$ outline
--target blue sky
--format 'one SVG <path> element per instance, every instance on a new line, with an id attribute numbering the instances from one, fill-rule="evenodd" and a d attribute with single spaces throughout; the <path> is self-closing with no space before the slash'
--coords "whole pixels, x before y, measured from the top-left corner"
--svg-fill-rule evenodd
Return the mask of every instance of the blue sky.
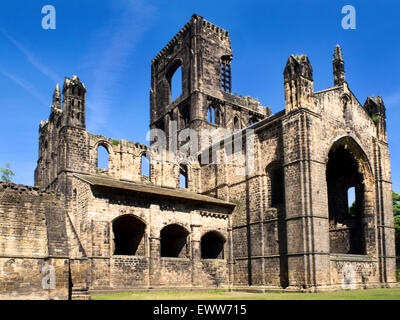
<path id="1" fill-rule="evenodd" d="M 33 173 L 37 159 L 39 122 L 49 116 L 52 93 L 57 82 L 62 86 L 65 76 L 78 75 L 87 87 L 87 130 L 113 138 L 125 139 L 144 143 L 149 121 L 149 101 L 151 60 L 195 13 L 229 31 L 234 54 L 232 66 L 233 92 L 257 97 L 263 105 L 272 107 L 274 113 L 284 108 L 282 72 L 289 54 L 308 54 L 314 70 L 314 86 L 316 91 L 332 86 L 332 53 L 337 42 L 341 45 L 345 61 L 346 77 L 350 87 L 362 104 L 368 96 L 382 95 L 387 108 L 387 119 L 394 189 L 400 192 L 400 151 L 396 145 L 400 138 L 400 75 L 399 49 L 400 4 L 396 1 L 261 1 L 178 1 L 114 0 L 110 1 L 78 0 L 61 1 L 57 0 L 1 0 L 0 5 L 0 104 L 1 111 L 0 142 L 0 167 L 9 161 L 16 174 L 14 182 L 33 185 Z M 341 27 L 342 7 L 349 4 L 356 8 L 356 30 L 346 30 Z M 53 5 L 56 10 L 56 30 L 44 30 L 41 25 L 43 15 L 41 11 L 44 5 Z"/>

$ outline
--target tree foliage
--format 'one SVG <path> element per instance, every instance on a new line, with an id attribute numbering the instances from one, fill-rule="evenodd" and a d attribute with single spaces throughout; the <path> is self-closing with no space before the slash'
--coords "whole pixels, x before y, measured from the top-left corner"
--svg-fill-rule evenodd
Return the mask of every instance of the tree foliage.
<path id="1" fill-rule="evenodd" d="M 10 165 L 10 163 L 7 163 L 4 169 L 3 167 L 0 168 L 1 180 L 1 181 L 6 182 L 12 182 L 12 177 L 16 174 L 11 170 Z"/>
<path id="2" fill-rule="evenodd" d="M 395 228 L 395 235 L 396 251 L 396 255 L 400 255 L 400 195 L 393 191 L 392 190 L 393 202 L 394 224 Z"/>

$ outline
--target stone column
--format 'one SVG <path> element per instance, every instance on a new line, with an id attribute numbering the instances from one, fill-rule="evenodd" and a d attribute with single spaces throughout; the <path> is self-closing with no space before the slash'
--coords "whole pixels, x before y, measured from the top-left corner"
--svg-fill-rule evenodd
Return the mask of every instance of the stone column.
<path id="1" fill-rule="evenodd" d="M 149 221 L 148 234 L 149 232 L 148 251 L 148 258 L 149 278 L 148 283 L 149 287 L 160 286 L 160 275 L 161 253 L 160 232 L 159 228 L 155 228 L 156 222 L 156 217 L 159 217 L 160 207 L 152 204 L 150 207 Z"/>
<path id="2" fill-rule="evenodd" d="M 329 236 L 329 222 L 328 205 L 326 189 L 325 166 L 321 159 L 321 150 L 318 149 L 320 144 L 315 140 L 318 136 L 315 131 L 318 130 L 320 119 L 319 115 L 305 108 L 291 112 L 283 121 L 284 170 L 285 192 L 286 222 L 289 290 L 312 290 L 318 286 L 330 284 Z"/>
<path id="3" fill-rule="evenodd" d="M 192 285 L 193 287 L 197 287 L 202 286 L 203 281 L 201 276 L 202 272 L 201 255 L 201 240 L 200 229 L 201 225 L 197 224 L 191 224 L 191 251 Z"/>

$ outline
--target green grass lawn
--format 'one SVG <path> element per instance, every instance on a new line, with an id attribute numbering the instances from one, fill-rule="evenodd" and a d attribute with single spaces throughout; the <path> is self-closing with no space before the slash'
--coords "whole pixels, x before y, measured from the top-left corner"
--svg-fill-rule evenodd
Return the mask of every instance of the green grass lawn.
<path id="1" fill-rule="evenodd" d="M 219 291 L 221 290 L 199 292 L 183 291 L 142 292 L 126 292 L 111 294 L 96 294 L 92 295 L 92 300 L 400 300 L 400 288 L 392 288 L 390 289 L 382 289 L 360 290 L 343 291 L 322 293 L 255 293 L 235 292 Z"/>

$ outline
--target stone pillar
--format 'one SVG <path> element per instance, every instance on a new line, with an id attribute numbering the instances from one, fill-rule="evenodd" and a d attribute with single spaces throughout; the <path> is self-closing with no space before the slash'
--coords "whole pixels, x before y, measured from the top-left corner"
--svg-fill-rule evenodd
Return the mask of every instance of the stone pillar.
<path id="1" fill-rule="evenodd" d="M 149 236 L 148 247 L 148 258 L 149 278 L 148 283 L 149 287 L 160 286 L 160 279 L 159 275 L 161 262 L 161 254 L 160 231 L 158 228 L 154 228 L 154 225 L 156 225 L 156 217 L 159 216 L 160 207 L 157 205 L 151 205 L 150 209 L 148 229 Z"/>
<path id="2" fill-rule="evenodd" d="M 289 290 L 311 290 L 318 286 L 329 284 L 330 279 L 329 246 L 329 222 L 328 205 L 326 189 L 325 164 L 321 161 L 321 153 L 318 142 L 314 140 L 318 137 L 316 131 L 319 127 L 320 119 L 318 114 L 303 108 L 289 114 L 283 121 L 284 169 L 287 245 Z"/>
<path id="3" fill-rule="evenodd" d="M 394 224 L 392 198 L 392 189 L 389 151 L 387 144 L 380 141 L 374 141 L 375 173 L 375 182 L 377 205 L 376 203 L 377 219 L 377 228 L 378 232 L 377 239 L 378 243 L 377 243 L 379 267 L 379 281 L 386 284 L 391 287 L 398 286 L 396 279 L 396 260 L 395 249 Z"/>
<path id="4" fill-rule="evenodd" d="M 201 240 L 200 229 L 201 225 L 197 224 L 192 224 L 191 227 L 191 263 L 192 271 L 191 269 L 192 279 L 192 285 L 193 287 L 197 287 L 202 286 L 203 281 L 201 276 L 202 272 L 201 255 Z"/>

